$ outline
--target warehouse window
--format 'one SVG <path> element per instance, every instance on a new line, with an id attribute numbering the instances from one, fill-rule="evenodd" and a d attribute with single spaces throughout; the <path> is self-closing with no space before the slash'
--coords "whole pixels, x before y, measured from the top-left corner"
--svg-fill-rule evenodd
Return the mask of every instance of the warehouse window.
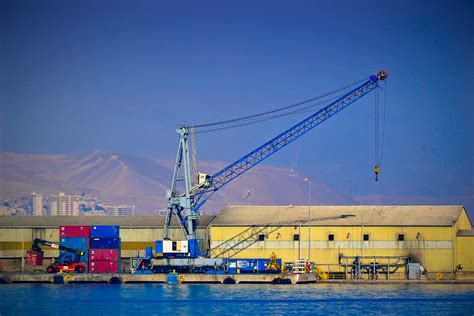
<path id="1" fill-rule="evenodd" d="M 299 234 L 294 234 L 294 239 L 293 237 L 294 241 L 299 241 L 300 238 Z"/>
<path id="2" fill-rule="evenodd" d="M 328 234 L 328 241 L 334 241 L 334 234 Z"/>
<path id="3" fill-rule="evenodd" d="M 265 235 L 263 234 L 259 234 L 258 239 L 260 241 L 264 241 L 265 239 Z"/>
<path id="4" fill-rule="evenodd" d="M 400 233 L 402 234 L 398 234 L 398 241 L 404 241 L 404 234 Z"/>
<path id="5" fill-rule="evenodd" d="M 365 241 L 369 241 L 370 240 L 369 235 L 370 234 L 363 234 L 363 240 Z"/>

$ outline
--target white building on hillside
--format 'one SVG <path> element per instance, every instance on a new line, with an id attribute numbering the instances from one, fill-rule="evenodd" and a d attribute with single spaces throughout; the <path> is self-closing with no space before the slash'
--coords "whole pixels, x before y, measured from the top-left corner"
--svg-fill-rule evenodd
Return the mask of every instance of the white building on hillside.
<path id="1" fill-rule="evenodd" d="M 135 205 L 120 205 L 116 206 L 104 206 L 105 212 L 107 215 L 112 216 L 131 216 L 135 215 Z"/>
<path id="2" fill-rule="evenodd" d="M 80 208 L 79 206 L 80 196 L 66 195 L 62 192 L 57 195 L 50 195 L 50 206 L 51 216 L 62 216 L 66 215 L 77 216 L 80 214 Z"/>
<path id="3" fill-rule="evenodd" d="M 43 203 L 42 194 L 41 194 L 34 192 L 30 194 L 31 199 L 32 211 L 32 215 L 36 216 L 40 216 L 44 215 L 43 212 Z"/>

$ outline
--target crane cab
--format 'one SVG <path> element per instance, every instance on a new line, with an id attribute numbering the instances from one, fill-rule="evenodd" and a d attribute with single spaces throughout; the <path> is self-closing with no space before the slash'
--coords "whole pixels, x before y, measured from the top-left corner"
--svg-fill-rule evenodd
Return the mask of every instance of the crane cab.
<path id="1" fill-rule="evenodd" d="M 201 187 L 209 187 L 212 185 L 211 182 L 211 175 L 204 173 L 198 173 L 198 185 Z"/>

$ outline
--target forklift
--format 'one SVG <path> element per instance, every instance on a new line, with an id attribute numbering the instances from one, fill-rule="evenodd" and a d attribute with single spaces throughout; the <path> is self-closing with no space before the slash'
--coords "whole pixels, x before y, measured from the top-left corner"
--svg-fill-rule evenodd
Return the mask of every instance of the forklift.
<path id="1" fill-rule="evenodd" d="M 60 251 L 59 257 L 54 259 L 54 262 L 49 266 L 48 266 L 46 271 L 49 273 L 66 272 L 72 272 L 81 273 L 85 272 L 87 268 L 86 264 L 78 262 L 82 259 L 80 258 L 86 254 L 82 251 L 63 246 L 49 241 L 38 238 L 34 240 L 32 247 L 32 251 L 42 255 L 43 251 L 39 245 L 44 245 Z"/>

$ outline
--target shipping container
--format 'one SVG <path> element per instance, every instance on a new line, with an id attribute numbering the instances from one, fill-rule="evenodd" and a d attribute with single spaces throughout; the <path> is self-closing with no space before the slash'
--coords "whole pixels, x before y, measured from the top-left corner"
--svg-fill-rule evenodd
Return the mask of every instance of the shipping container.
<path id="1" fill-rule="evenodd" d="M 88 238 L 66 237 L 68 238 L 60 238 L 59 243 L 63 246 L 74 249 L 88 249 L 89 247 L 89 238 Z"/>
<path id="2" fill-rule="evenodd" d="M 43 263 L 43 253 L 34 251 L 28 251 L 26 252 L 25 263 L 27 265 L 35 265 L 35 266 L 44 264 Z"/>
<path id="3" fill-rule="evenodd" d="M 118 249 L 92 249 L 91 248 L 89 257 L 90 261 L 116 261 L 120 260 L 120 256 L 119 255 L 120 253 Z"/>
<path id="4" fill-rule="evenodd" d="M 120 237 L 120 226 L 92 226 L 90 230 L 90 237 L 93 238 L 103 237 L 116 238 Z"/>
<path id="5" fill-rule="evenodd" d="M 90 248 L 93 249 L 120 249 L 121 245 L 120 238 L 93 238 L 91 239 L 90 240 Z"/>
<path id="6" fill-rule="evenodd" d="M 89 238 L 90 234 L 90 227 L 88 226 L 60 226 L 59 233 L 60 231 L 60 237 L 78 237 Z"/>
<path id="7" fill-rule="evenodd" d="M 116 261 L 90 261 L 89 264 L 89 272 L 92 273 L 117 273 L 119 270 L 119 263 Z"/>

